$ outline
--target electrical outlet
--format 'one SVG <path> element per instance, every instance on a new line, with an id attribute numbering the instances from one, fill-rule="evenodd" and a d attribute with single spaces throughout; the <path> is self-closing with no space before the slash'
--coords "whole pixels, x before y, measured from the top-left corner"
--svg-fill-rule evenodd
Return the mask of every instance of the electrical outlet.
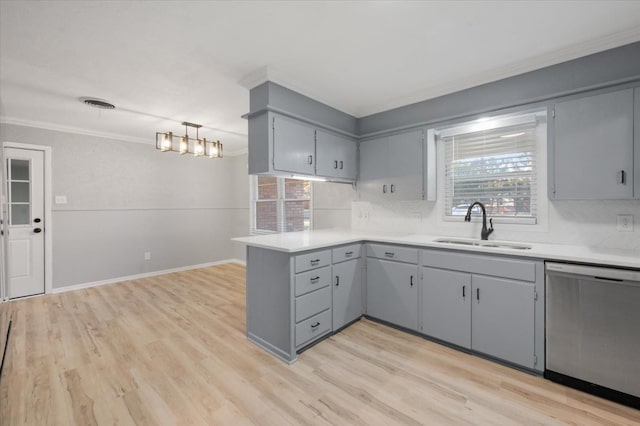
<path id="1" fill-rule="evenodd" d="M 147 261 L 151 260 L 151 253 L 149 252 L 144 252 L 144 257 L 145 261 Z"/>
<path id="2" fill-rule="evenodd" d="M 634 228 L 634 216 L 632 215 L 618 215 L 617 218 L 617 230 L 621 232 L 632 232 Z"/>
<path id="3" fill-rule="evenodd" d="M 67 203 L 67 199 L 66 195 L 56 195 L 55 198 L 55 204 L 65 204 Z"/>

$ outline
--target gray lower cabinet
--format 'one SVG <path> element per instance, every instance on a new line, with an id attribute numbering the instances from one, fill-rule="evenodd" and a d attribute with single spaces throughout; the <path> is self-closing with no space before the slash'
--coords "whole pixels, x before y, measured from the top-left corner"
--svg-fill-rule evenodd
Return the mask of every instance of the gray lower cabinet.
<path id="1" fill-rule="evenodd" d="M 367 315 L 411 330 L 418 330 L 418 270 L 417 265 L 367 257 L 367 268 L 366 309 Z"/>
<path id="2" fill-rule="evenodd" d="M 471 280 L 471 274 L 444 270 L 427 267 L 423 267 L 422 314 L 421 332 L 432 337 L 469 349 L 471 348 L 471 308 L 470 303 L 472 295 Z"/>
<path id="3" fill-rule="evenodd" d="M 472 349 L 528 368 L 534 368 L 535 360 L 535 318 L 534 314 L 535 296 L 534 284 L 517 281 L 477 275 L 472 275 L 473 292 L 471 305 Z"/>
<path id="4" fill-rule="evenodd" d="M 551 125 L 551 140 L 549 156 L 550 164 L 549 194 L 552 199 L 625 199 L 634 198 L 634 88 L 575 98 L 558 102 L 554 106 Z M 636 138 L 636 150 L 640 148 Z M 635 171 L 640 166 L 636 162 Z"/>
<path id="5" fill-rule="evenodd" d="M 363 313 L 362 263 L 362 258 L 346 261 L 333 265 L 333 303 L 332 307 L 333 315 L 333 329 L 337 330 L 361 317 Z"/>
<path id="6" fill-rule="evenodd" d="M 421 305 L 421 332 L 426 335 L 531 369 L 544 370 L 544 269 L 542 261 L 427 249 L 422 251 L 422 282 Z"/>

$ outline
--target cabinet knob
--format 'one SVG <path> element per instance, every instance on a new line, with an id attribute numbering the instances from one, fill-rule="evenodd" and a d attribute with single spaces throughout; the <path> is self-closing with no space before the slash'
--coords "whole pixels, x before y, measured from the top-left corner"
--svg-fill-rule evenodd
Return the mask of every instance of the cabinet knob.
<path id="1" fill-rule="evenodd" d="M 36 234 L 42 232 L 42 229 L 40 228 L 35 228 L 34 230 L 34 234 L 35 232 Z"/>

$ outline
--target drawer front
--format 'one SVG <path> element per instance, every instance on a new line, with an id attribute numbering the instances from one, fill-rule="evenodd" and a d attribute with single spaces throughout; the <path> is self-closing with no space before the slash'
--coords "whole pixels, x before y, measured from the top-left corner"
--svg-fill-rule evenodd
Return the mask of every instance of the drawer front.
<path id="1" fill-rule="evenodd" d="M 324 250 L 326 251 L 321 251 L 295 256 L 295 272 L 298 273 L 309 270 L 318 268 L 329 265 L 331 262 L 331 250 Z"/>
<path id="2" fill-rule="evenodd" d="M 295 275 L 295 295 L 300 296 L 307 293 L 331 285 L 331 268 L 327 266 L 326 267 Z"/>
<path id="3" fill-rule="evenodd" d="M 377 244 L 367 244 L 367 256 L 388 260 L 391 260 L 415 264 L 418 264 L 418 249 L 398 246 Z"/>
<path id="4" fill-rule="evenodd" d="M 527 260 L 506 258 L 475 254 L 459 253 L 441 250 L 433 250 L 425 249 L 423 252 L 423 264 L 427 266 L 471 273 L 532 282 L 536 282 L 536 262 Z"/>
<path id="5" fill-rule="evenodd" d="M 330 309 L 323 312 L 297 324 L 296 325 L 296 335 L 295 339 L 297 348 L 310 343 L 331 331 L 332 314 Z"/>
<path id="6" fill-rule="evenodd" d="M 361 254 L 362 244 L 353 244 L 355 245 L 350 245 L 333 249 L 332 252 L 333 263 L 337 263 L 348 260 L 358 258 L 362 255 Z"/>
<path id="7" fill-rule="evenodd" d="M 331 287 L 328 286 L 324 288 L 304 295 L 296 298 L 295 305 L 295 311 L 296 323 L 313 316 L 331 307 Z"/>

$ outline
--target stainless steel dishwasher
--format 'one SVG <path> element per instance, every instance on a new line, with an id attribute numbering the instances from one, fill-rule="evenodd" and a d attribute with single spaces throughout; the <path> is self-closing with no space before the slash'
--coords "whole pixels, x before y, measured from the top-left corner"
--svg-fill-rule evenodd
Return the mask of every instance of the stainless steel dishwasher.
<path id="1" fill-rule="evenodd" d="M 544 376 L 549 379 L 640 409 L 640 270 L 618 269 L 596 266 L 554 263 L 546 262 L 546 366 Z"/>

